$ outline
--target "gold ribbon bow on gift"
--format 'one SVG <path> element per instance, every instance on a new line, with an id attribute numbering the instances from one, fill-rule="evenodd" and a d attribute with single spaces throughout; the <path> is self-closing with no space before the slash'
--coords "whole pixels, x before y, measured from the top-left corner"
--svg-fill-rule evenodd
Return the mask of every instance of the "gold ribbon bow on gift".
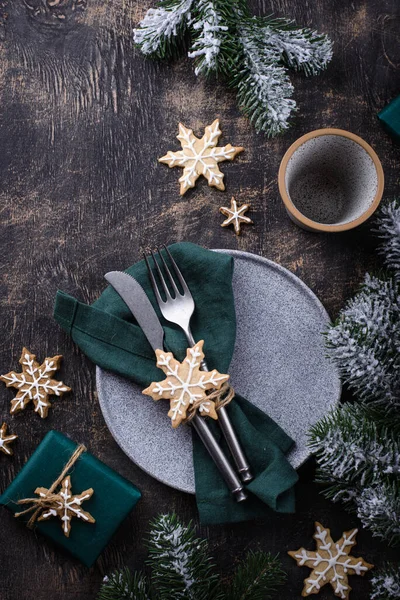
<path id="1" fill-rule="evenodd" d="M 49 488 L 40 487 L 36 488 L 35 493 L 40 497 L 20 499 L 17 503 L 20 505 L 31 504 L 28 508 L 21 512 L 15 514 L 15 518 L 33 512 L 26 526 L 32 528 L 36 520 L 41 521 L 57 516 L 61 519 L 64 535 L 69 538 L 71 527 L 71 520 L 75 517 L 89 523 L 94 523 L 95 521 L 91 514 L 82 510 L 81 507 L 82 502 L 89 499 L 95 491 L 91 488 L 78 495 L 73 495 L 71 487 L 71 476 L 65 476 L 80 456 L 86 449 L 84 445 L 79 445 L 76 449 L 58 477 Z M 60 490 L 55 494 L 55 490 L 61 484 Z"/>

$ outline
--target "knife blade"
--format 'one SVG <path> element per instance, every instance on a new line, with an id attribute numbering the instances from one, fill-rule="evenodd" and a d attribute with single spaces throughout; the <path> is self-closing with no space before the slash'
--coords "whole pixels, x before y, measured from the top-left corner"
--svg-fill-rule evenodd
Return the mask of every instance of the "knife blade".
<path id="1" fill-rule="evenodd" d="M 158 349 L 162 350 L 164 346 L 164 331 L 157 315 L 146 293 L 140 284 L 128 273 L 116 271 L 108 272 L 104 277 L 117 292 L 125 302 L 138 323 L 154 351 Z"/>
<path id="2" fill-rule="evenodd" d="M 141 285 L 129 274 L 117 271 L 106 273 L 105 278 L 126 303 L 142 330 L 154 350 L 163 349 L 164 345 L 164 332 L 156 312 Z M 241 502 L 247 499 L 247 495 L 241 483 L 232 467 L 207 424 L 203 418 L 195 415 L 191 422 L 222 476 L 236 501 Z"/>

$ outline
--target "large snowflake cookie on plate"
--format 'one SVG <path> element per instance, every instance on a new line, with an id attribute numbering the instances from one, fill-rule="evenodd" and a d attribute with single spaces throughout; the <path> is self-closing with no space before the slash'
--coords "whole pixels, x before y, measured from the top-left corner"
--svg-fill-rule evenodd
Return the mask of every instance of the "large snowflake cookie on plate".
<path id="1" fill-rule="evenodd" d="M 15 388 L 19 391 L 16 396 L 11 402 L 10 414 L 14 414 L 25 409 L 25 408 L 32 400 L 35 407 L 35 411 L 43 418 L 47 417 L 51 404 L 48 399 L 51 395 L 60 396 L 72 390 L 62 382 L 52 379 L 52 377 L 59 368 L 62 359 L 61 355 L 45 358 L 44 362 L 40 365 L 36 360 L 36 356 L 32 354 L 24 347 L 19 361 L 22 367 L 22 373 L 17 373 L 12 371 L 4 375 L 0 376 L 0 380 L 4 382 L 6 386 Z"/>
<path id="2" fill-rule="evenodd" d="M 219 373 L 217 370 L 209 371 L 201 371 L 201 363 L 204 358 L 203 348 L 204 340 L 195 344 L 192 348 L 188 348 L 186 356 L 182 363 L 176 360 L 171 352 L 166 352 L 156 349 L 157 365 L 168 376 L 162 382 L 154 382 L 142 393 L 148 395 L 155 400 L 164 399 L 170 399 L 170 408 L 168 415 L 171 419 L 173 428 L 178 427 L 181 422 L 186 419 L 189 408 L 195 405 L 201 416 L 209 416 L 214 419 L 218 419 L 215 407 L 215 403 L 207 398 L 206 391 L 213 389 L 218 390 L 229 379 L 229 375 Z"/>
<path id="3" fill-rule="evenodd" d="M 367 563 L 364 559 L 351 556 L 350 552 L 356 541 L 357 528 L 344 533 L 338 542 L 333 541 L 329 529 L 316 522 L 316 532 L 313 536 L 316 542 L 317 547 L 316 551 L 311 551 L 301 548 L 296 551 L 289 551 L 288 554 L 297 561 L 298 566 L 306 566 L 312 569 L 311 574 L 305 579 L 302 596 L 306 597 L 318 593 L 325 584 L 330 583 L 336 596 L 344 600 L 348 600 L 351 588 L 348 582 L 348 576 L 354 574 L 363 576 L 374 565 Z"/>
<path id="4" fill-rule="evenodd" d="M 175 167 L 181 167 L 185 170 L 179 180 L 180 184 L 180 194 L 183 195 L 189 188 L 193 188 L 199 176 L 202 175 L 207 179 L 209 186 L 213 186 L 220 190 L 226 189 L 223 182 L 224 174 L 219 170 L 218 163 L 228 160 L 233 160 L 237 154 L 243 151 L 244 147 L 234 147 L 230 144 L 220 147 L 217 146 L 218 140 L 222 132 L 219 126 L 219 121 L 217 118 L 213 123 L 205 128 L 205 132 L 201 140 L 194 135 L 192 130 L 179 123 L 179 134 L 176 138 L 181 142 L 182 150 L 174 152 L 170 151 L 164 156 L 159 159 L 159 162 L 167 164 L 170 168 Z"/>

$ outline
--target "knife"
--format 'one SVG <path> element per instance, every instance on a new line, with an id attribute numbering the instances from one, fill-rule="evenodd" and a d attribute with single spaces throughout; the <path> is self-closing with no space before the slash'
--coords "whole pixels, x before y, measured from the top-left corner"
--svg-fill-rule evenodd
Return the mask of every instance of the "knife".
<path id="1" fill-rule="evenodd" d="M 117 271 L 106 273 L 105 278 L 125 302 L 139 325 L 154 351 L 164 348 L 164 332 L 157 315 L 146 293 L 140 284 L 129 274 Z M 236 473 L 223 452 L 203 417 L 195 415 L 191 422 L 221 474 L 230 491 L 237 502 L 247 500 L 247 495 Z"/>

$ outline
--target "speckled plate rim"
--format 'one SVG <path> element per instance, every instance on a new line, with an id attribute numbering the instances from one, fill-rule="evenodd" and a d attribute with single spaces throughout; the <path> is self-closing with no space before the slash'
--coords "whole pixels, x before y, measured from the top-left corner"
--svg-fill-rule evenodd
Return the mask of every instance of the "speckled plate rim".
<path id="1" fill-rule="evenodd" d="M 278 186 L 281 197 L 289 214 L 303 226 L 308 230 L 316 232 L 341 232 L 352 229 L 360 225 L 368 219 L 377 209 L 382 199 L 384 187 L 384 171 L 380 160 L 377 154 L 374 150 L 367 142 L 357 135 L 349 131 L 336 128 L 324 128 L 309 132 L 296 140 L 288 149 L 283 157 L 279 168 L 278 177 Z M 310 140 L 320 136 L 328 136 L 333 135 L 344 137 L 351 140 L 361 146 L 367 153 L 373 161 L 376 171 L 378 184 L 376 193 L 372 204 L 357 218 L 351 221 L 338 225 L 331 225 L 318 222 L 307 217 L 299 211 L 292 201 L 288 193 L 285 179 L 288 162 L 296 150 L 305 143 Z"/>
<path id="2" fill-rule="evenodd" d="M 104 400 L 105 394 L 103 394 L 103 374 L 107 375 L 107 371 L 96 366 L 96 385 L 99 404 L 106 424 L 111 434 L 118 445 L 133 463 L 150 476 L 160 482 L 179 491 L 191 494 L 195 494 L 195 490 L 189 490 L 175 484 L 156 475 L 138 463 L 123 440 L 121 440 L 112 423 L 109 409 L 112 403 L 108 404 Z M 255 262 L 270 267 L 281 273 L 293 283 L 304 291 L 312 300 L 318 308 L 322 316 L 328 323 L 330 319 L 329 315 L 319 298 L 313 292 L 302 280 L 289 270 L 275 262 L 255 254 L 237 250 L 229 249 L 211 249 L 213 251 L 231 255 L 235 259 L 236 257 Z M 338 375 L 337 382 L 336 398 L 332 402 L 331 407 L 333 408 L 339 404 L 342 388 L 341 382 Z M 296 469 L 300 468 L 311 456 L 311 452 L 305 446 L 304 455 L 299 462 L 293 465 Z M 290 453 L 288 457 L 290 461 Z"/>

